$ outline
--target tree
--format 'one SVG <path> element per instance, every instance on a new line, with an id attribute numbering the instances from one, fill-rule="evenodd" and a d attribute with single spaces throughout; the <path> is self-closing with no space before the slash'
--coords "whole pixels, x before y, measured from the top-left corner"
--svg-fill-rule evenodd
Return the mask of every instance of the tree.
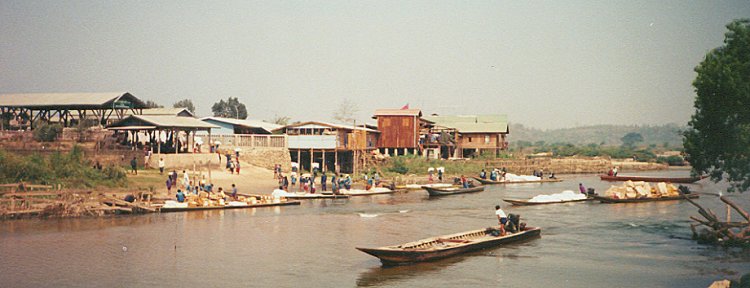
<path id="1" fill-rule="evenodd" d="M 750 19 L 734 20 L 726 26 L 728 30 L 725 34 L 724 45 L 708 52 L 704 59 L 694 70 L 698 74 L 693 84 L 697 95 L 694 104 L 696 110 L 688 124 L 688 128 L 684 133 L 683 143 L 687 158 L 696 174 L 708 173 L 713 181 L 721 181 L 725 177 L 730 183 L 729 191 L 746 191 L 750 185 Z"/>
<path id="2" fill-rule="evenodd" d="M 287 116 L 279 116 L 277 115 L 275 116 L 268 122 L 284 126 L 288 125 L 291 118 Z"/>
<path id="3" fill-rule="evenodd" d="M 246 119 L 248 115 L 246 107 L 244 104 L 239 102 L 238 98 L 234 97 L 235 98 L 229 97 L 226 102 L 222 100 L 213 104 L 212 109 L 213 115 L 217 117 L 231 118 L 242 119 Z"/>
<path id="4" fill-rule="evenodd" d="M 149 100 L 148 99 L 145 103 L 146 107 L 149 108 L 162 108 L 165 106 L 160 105 L 157 103 L 153 101 Z"/>
<path id="5" fill-rule="evenodd" d="M 633 132 L 632 132 L 625 134 L 621 139 L 624 147 L 631 148 L 635 147 L 636 142 L 637 143 L 645 141 L 640 133 Z"/>
<path id="6" fill-rule="evenodd" d="M 334 119 L 342 123 L 352 123 L 356 120 L 355 116 L 359 109 L 356 104 L 352 101 L 348 99 L 344 99 L 339 105 L 337 109 L 333 113 L 333 119 Z"/>
<path id="7" fill-rule="evenodd" d="M 195 112 L 195 107 L 193 103 L 190 99 L 183 99 L 173 104 L 173 108 L 184 108 L 194 114 Z"/>

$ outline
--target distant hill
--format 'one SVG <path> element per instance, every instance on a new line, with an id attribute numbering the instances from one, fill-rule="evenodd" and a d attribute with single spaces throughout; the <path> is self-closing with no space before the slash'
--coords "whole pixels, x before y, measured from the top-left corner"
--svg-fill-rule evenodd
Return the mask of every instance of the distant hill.
<path id="1" fill-rule="evenodd" d="M 621 139 L 624 135 L 631 132 L 640 133 L 644 140 L 640 145 L 646 145 L 655 144 L 661 148 L 665 142 L 672 148 L 678 148 L 682 147 L 682 137 L 680 132 L 685 130 L 687 126 L 680 126 L 676 124 L 670 124 L 654 126 L 639 126 L 635 125 L 631 126 L 621 125 L 599 125 L 560 129 L 544 130 L 526 127 L 520 124 L 510 124 L 510 134 L 507 140 L 513 145 L 520 141 L 527 141 L 533 144 L 539 141 L 543 141 L 548 144 L 555 143 L 569 143 L 577 145 L 598 144 L 618 146 L 622 144 Z"/>

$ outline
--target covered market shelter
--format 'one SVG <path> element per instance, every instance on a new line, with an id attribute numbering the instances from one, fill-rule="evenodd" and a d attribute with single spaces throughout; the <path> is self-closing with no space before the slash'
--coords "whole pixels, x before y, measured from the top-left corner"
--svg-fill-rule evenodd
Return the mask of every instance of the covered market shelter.
<path id="1" fill-rule="evenodd" d="M 208 132 L 210 138 L 210 132 L 212 128 L 217 128 L 217 126 L 210 124 L 193 117 L 187 117 L 171 115 L 131 115 L 107 127 L 108 130 L 127 133 L 127 140 L 131 142 L 135 148 L 140 142 L 152 151 L 159 153 L 168 152 L 180 153 L 180 151 L 189 152 L 194 151 L 189 147 L 195 147 L 195 134 L 199 131 L 204 131 Z M 147 139 L 141 139 L 142 136 Z"/>
<path id="2" fill-rule="evenodd" d="M 33 128 L 33 123 L 37 121 L 56 122 L 66 127 L 74 126 L 86 119 L 90 119 L 103 126 L 116 120 L 122 119 L 128 114 L 141 114 L 146 106 L 145 102 L 127 92 L 105 92 L 101 93 L 36 93 L 0 94 L 0 116 L 2 114 L 1 129 L 16 129 Z"/>

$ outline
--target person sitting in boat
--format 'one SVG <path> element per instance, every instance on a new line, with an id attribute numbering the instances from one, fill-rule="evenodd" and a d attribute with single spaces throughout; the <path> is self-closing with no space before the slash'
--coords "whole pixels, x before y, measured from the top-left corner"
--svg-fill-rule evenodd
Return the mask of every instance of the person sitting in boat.
<path id="1" fill-rule="evenodd" d="M 374 185 L 377 187 L 379 187 L 381 183 L 381 180 L 378 172 L 374 172 L 373 174 L 375 175 L 373 175 L 374 181 Z"/>
<path id="2" fill-rule="evenodd" d="M 587 191 L 585 187 L 582 183 L 579 183 L 579 189 L 580 193 L 586 195 L 587 193 Z"/>
<path id="3" fill-rule="evenodd" d="M 469 188 L 469 184 L 465 176 L 463 175 L 461 175 L 461 183 L 463 188 Z"/>
<path id="4" fill-rule="evenodd" d="M 493 169 L 490 173 L 490 180 L 495 181 L 497 181 L 498 174 L 497 169 Z"/>
<path id="5" fill-rule="evenodd" d="M 614 167 L 613 170 L 613 176 L 617 176 L 618 172 L 618 171 L 617 167 Z"/>
<path id="6" fill-rule="evenodd" d="M 181 191 L 183 190 L 178 189 L 176 195 L 177 202 L 181 203 L 185 202 L 185 194 Z"/>
<path id="7" fill-rule="evenodd" d="M 609 176 L 614 176 L 613 168 L 610 168 L 607 174 Z"/>
<path id="8" fill-rule="evenodd" d="M 557 179 L 554 172 L 550 172 L 549 180 L 550 179 Z"/>
<path id="9" fill-rule="evenodd" d="M 495 207 L 496 211 L 495 213 L 500 227 L 501 233 L 500 235 L 503 236 L 506 234 L 505 228 L 505 224 L 506 224 L 508 219 L 506 213 L 501 209 L 500 205 L 496 205 Z"/>
<path id="10" fill-rule="evenodd" d="M 238 198 L 237 199 L 238 190 L 235 184 L 233 182 L 232 187 L 231 194 L 230 194 L 232 198 L 232 199 L 236 201 Z"/>
<path id="11" fill-rule="evenodd" d="M 487 176 L 486 173 L 485 169 L 482 169 L 479 175 L 481 179 L 486 179 Z"/>
<path id="12" fill-rule="evenodd" d="M 374 181 L 372 178 L 370 178 L 367 180 L 366 189 L 364 190 L 369 190 L 373 187 Z"/>
<path id="13" fill-rule="evenodd" d="M 348 190 L 352 189 L 351 188 L 352 181 L 350 175 L 347 174 L 344 181 L 345 187 Z"/>
<path id="14" fill-rule="evenodd" d="M 276 188 L 272 193 L 271 196 L 272 196 L 274 200 L 280 200 L 281 197 L 285 195 L 286 195 L 287 192 L 285 191 L 283 186 L 279 186 L 277 190 Z"/>

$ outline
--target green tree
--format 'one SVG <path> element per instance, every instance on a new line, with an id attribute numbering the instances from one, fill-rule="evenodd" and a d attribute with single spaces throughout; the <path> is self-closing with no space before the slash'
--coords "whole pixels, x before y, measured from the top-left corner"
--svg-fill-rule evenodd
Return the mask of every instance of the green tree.
<path id="1" fill-rule="evenodd" d="M 173 104 L 173 108 L 184 108 L 191 112 L 191 113 L 195 113 L 195 107 L 191 99 L 183 99 Z"/>
<path id="2" fill-rule="evenodd" d="M 217 117 L 244 119 L 248 118 L 247 110 L 245 105 L 239 101 L 237 97 L 228 97 L 227 101 L 221 100 L 213 104 L 212 109 L 213 115 Z"/>
<path id="3" fill-rule="evenodd" d="M 632 132 L 630 132 L 623 136 L 621 139 L 622 142 L 624 147 L 632 148 L 635 147 L 636 142 L 637 143 L 645 141 L 640 133 Z"/>
<path id="4" fill-rule="evenodd" d="M 724 45 L 708 52 L 704 59 L 695 69 L 697 76 L 693 83 L 697 95 L 694 104 L 696 111 L 689 122 L 683 141 L 687 160 L 691 163 L 694 173 L 700 174 L 708 173 L 713 181 L 721 181 L 725 176 L 731 185 L 729 191 L 746 191 L 750 186 L 750 19 L 734 20 L 726 26 L 728 30 L 725 34 Z"/>
<path id="5" fill-rule="evenodd" d="M 145 103 L 146 107 L 149 108 L 163 108 L 164 106 L 157 103 L 153 101 L 149 100 L 148 99 Z"/>

